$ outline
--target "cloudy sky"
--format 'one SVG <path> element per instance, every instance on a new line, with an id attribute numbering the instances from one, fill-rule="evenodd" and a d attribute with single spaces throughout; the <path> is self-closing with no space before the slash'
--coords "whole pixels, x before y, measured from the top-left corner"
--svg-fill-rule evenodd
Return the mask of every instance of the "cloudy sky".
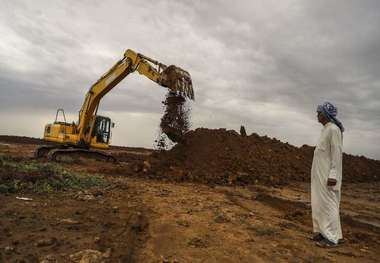
<path id="1" fill-rule="evenodd" d="M 243 123 L 248 133 L 255 132 L 297 145 L 316 143 L 321 127 L 317 122 L 315 110 L 317 104 L 327 100 L 337 105 L 339 117 L 345 126 L 344 147 L 346 152 L 380 159 L 380 1 L 351 0 L 319 1 L 293 0 L 185 1 L 172 0 L 54 1 L 12 1 L 0 0 L 0 133 L 42 137 L 43 125 L 54 120 L 56 108 L 64 107 L 68 121 L 76 121 L 78 112 L 88 88 L 121 57 L 125 49 L 129 48 L 167 64 L 175 64 L 189 71 L 192 76 L 196 99 L 191 105 L 193 127 L 225 128 L 238 130 Z M 162 104 L 166 90 L 136 73 L 127 77 L 102 100 L 100 114 L 110 116 L 116 124 L 113 133 L 113 144 L 121 145 L 151 147 L 158 132 L 159 121 L 163 111 Z"/>

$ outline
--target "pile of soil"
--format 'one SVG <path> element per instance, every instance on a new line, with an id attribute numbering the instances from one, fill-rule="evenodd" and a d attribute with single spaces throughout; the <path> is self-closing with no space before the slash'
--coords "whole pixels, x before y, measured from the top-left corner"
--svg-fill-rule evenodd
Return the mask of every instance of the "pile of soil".
<path id="1" fill-rule="evenodd" d="M 258 135 L 254 133 L 248 136 L 242 136 L 234 131 L 223 129 L 212 130 L 210 129 L 200 128 L 185 134 L 182 138 L 183 142 L 176 145 L 169 151 L 163 152 L 157 152 L 151 155 L 148 162 L 149 174 L 154 177 L 180 181 L 192 181 L 213 184 L 262 184 L 279 185 L 286 184 L 292 181 L 309 181 L 314 147 L 307 146 L 296 147 L 273 138 Z M 380 161 L 344 154 L 344 181 L 357 182 L 380 180 Z"/>

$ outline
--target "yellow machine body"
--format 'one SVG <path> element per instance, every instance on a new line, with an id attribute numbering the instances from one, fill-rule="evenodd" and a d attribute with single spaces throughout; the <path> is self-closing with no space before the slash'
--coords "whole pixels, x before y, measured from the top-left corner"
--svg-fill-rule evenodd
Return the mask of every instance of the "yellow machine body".
<path id="1" fill-rule="evenodd" d="M 44 132 L 44 140 L 57 143 L 62 144 L 73 146 L 79 145 L 80 140 L 79 134 L 75 131 L 77 131 L 77 127 L 73 122 L 72 124 L 59 122 L 55 122 L 52 124 L 46 124 Z M 89 145 L 90 148 L 103 149 L 108 149 L 111 142 L 111 133 L 104 133 L 108 130 L 102 131 L 102 133 L 91 136 L 91 139 Z M 101 126 L 107 129 L 107 126 Z"/>

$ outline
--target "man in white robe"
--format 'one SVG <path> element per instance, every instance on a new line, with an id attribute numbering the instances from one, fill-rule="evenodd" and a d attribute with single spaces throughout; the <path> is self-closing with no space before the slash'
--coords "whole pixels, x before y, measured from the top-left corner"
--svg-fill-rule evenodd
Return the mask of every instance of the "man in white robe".
<path id="1" fill-rule="evenodd" d="M 342 173 L 342 134 L 344 130 L 343 126 L 340 121 L 336 119 L 337 111 L 336 107 L 329 102 L 325 102 L 323 105 L 319 105 L 317 110 L 318 116 L 318 121 L 324 126 L 314 152 L 311 174 L 311 201 L 314 237 L 313 240 L 317 241 L 319 246 L 326 247 L 336 246 L 342 238 L 342 234 L 340 221 L 339 210 L 341 195 Z"/>

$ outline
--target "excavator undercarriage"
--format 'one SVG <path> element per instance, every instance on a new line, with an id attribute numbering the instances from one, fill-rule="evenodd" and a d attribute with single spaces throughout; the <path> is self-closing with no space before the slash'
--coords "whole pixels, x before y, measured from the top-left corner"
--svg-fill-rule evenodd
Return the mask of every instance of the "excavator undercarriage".
<path id="1" fill-rule="evenodd" d="M 46 158 L 50 161 L 56 161 L 58 162 L 68 160 L 68 159 L 73 160 L 77 160 L 82 158 L 99 160 L 103 161 L 112 162 L 116 162 L 116 158 L 110 154 L 105 152 L 93 149 L 89 149 L 81 148 L 75 146 L 65 145 L 52 145 L 48 146 L 44 146 L 38 147 L 35 153 L 35 158 Z"/>

